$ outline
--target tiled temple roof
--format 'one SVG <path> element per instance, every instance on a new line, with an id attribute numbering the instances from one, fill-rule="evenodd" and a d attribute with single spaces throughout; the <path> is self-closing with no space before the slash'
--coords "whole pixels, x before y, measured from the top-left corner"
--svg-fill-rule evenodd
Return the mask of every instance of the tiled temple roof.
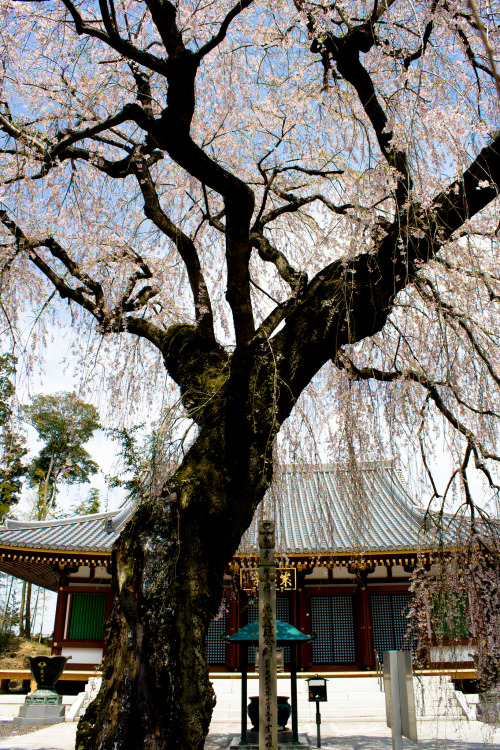
<path id="1" fill-rule="evenodd" d="M 421 531 L 424 509 L 414 501 L 393 461 L 364 462 L 354 471 L 342 465 L 285 466 L 278 469 L 272 486 L 266 495 L 240 545 L 238 555 L 255 555 L 258 550 L 258 519 L 274 517 L 276 521 L 277 551 L 289 555 L 329 555 L 346 556 L 356 553 L 367 554 L 409 552 L 423 548 L 431 551 L 434 547 L 430 536 Z M 133 513 L 133 503 L 125 503 L 120 508 L 108 512 L 41 522 L 35 521 L 28 522 L 6 519 L 0 530 L 0 569 L 32 580 L 49 588 L 55 588 L 57 577 L 54 571 L 57 565 L 109 565 L 111 549 L 121 530 Z M 33 562 L 38 565 L 37 582 L 33 577 Z"/>
<path id="2" fill-rule="evenodd" d="M 6 519 L 0 529 L 0 547 L 11 547 L 44 550 L 76 551 L 109 553 L 123 526 L 133 513 L 133 504 L 126 503 L 116 510 L 95 514 L 42 521 L 21 521 Z"/>
<path id="3" fill-rule="evenodd" d="M 258 510 L 240 545 L 240 553 L 251 553 L 258 548 L 258 519 L 275 517 L 277 548 L 287 554 L 334 553 L 416 550 L 425 542 L 420 531 L 425 510 L 415 503 L 393 461 L 378 461 L 359 464 L 355 472 L 342 465 L 284 466 L 277 472 L 272 486 Z"/>
<path id="4" fill-rule="evenodd" d="M 54 591 L 58 590 L 59 582 L 59 574 L 68 569 L 83 566 L 109 568 L 111 549 L 125 523 L 132 516 L 133 506 L 130 502 L 117 509 L 103 513 L 44 521 L 25 522 L 6 519 L 0 529 L 0 570 Z"/>

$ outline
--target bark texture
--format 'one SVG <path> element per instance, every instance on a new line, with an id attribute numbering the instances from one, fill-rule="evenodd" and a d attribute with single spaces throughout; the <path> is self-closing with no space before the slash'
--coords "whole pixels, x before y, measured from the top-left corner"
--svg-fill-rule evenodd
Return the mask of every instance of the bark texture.
<path id="1" fill-rule="evenodd" d="M 209 681 L 205 650 L 206 631 L 222 600 L 222 576 L 270 481 L 274 401 L 273 385 L 275 380 L 268 366 L 271 357 L 263 357 L 258 368 L 249 372 L 247 357 L 233 360 L 231 369 L 218 349 L 210 350 L 188 326 L 177 329 L 164 344 L 167 364 L 173 356 L 182 375 L 184 397 L 201 423 L 209 421 L 159 499 L 142 504 L 119 538 L 113 553 L 114 606 L 106 629 L 107 652 L 104 665 L 102 690 L 79 723 L 76 750 L 124 750 L 129 748 L 149 750 L 202 750 L 208 730 L 215 696 Z M 265 417 L 258 424 L 249 402 Z"/>

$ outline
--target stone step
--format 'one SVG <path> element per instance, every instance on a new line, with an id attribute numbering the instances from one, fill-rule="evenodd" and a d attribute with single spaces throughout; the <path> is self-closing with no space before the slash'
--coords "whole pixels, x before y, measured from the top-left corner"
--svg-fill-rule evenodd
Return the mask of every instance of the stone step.
<path id="1" fill-rule="evenodd" d="M 333 678 L 327 682 L 328 701 L 321 704 L 321 713 L 323 721 L 337 723 L 341 721 L 354 722 L 358 720 L 377 721 L 385 721 L 385 695 L 380 689 L 379 680 L 375 677 Z M 430 721 L 439 718 L 451 718 L 459 720 L 465 717 L 450 679 L 439 676 L 415 680 L 415 701 L 418 720 Z M 240 679 L 213 680 L 218 699 L 213 716 L 214 724 L 221 724 L 229 721 L 236 724 L 240 723 L 240 707 L 241 685 Z M 297 686 L 298 690 L 298 713 L 300 721 L 315 723 L 315 703 L 309 703 L 307 695 L 307 683 L 299 678 Z M 290 696 L 290 679 L 278 679 L 278 694 Z M 258 682 L 254 679 L 248 679 L 248 698 L 258 694 Z"/>

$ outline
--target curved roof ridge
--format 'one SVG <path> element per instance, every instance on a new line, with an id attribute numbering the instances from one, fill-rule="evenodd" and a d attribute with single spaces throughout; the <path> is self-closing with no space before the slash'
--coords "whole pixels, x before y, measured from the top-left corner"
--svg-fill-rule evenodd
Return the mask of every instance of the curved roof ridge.
<path id="1" fill-rule="evenodd" d="M 86 515 L 78 515 L 56 519 L 51 519 L 43 521 L 33 520 L 27 521 L 23 521 L 15 519 L 5 518 L 3 524 L 0 524 L 0 531 L 6 530 L 25 529 L 33 529 L 68 525 L 78 523 L 82 523 L 100 520 L 112 520 L 115 527 L 121 524 L 133 512 L 133 501 L 127 501 L 127 503 L 122 505 L 115 509 Z"/>

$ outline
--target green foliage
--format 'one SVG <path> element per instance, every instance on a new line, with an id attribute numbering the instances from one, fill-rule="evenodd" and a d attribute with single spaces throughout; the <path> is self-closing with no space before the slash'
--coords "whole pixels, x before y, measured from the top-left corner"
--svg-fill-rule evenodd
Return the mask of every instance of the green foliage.
<path id="1" fill-rule="evenodd" d="M 32 404 L 23 408 L 26 419 L 37 431 L 40 438 L 45 444 L 29 466 L 29 479 L 31 486 L 38 486 L 38 518 L 43 519 L 54 506 L 59 483 L 78 484 L 87 482 L 91 474 L 96 474 L 99 468 L 83 446 L 100 427 L 99 414 L 94 406 L 83 402 L 73 393 L 61 392 L 51 395 L 38 395 L 33 399 Z"/>
<path id="2" fill-rule="evenodd" d="M 11 400 L 14 393 L 14 387 L 11 378 L 15 376 L 16 370 L 17 358 L 13 355 L 8 353 L 4 355 L 0 355 L 0 426 L 4 427 L 12 415 Z"/>
<path id="3" fill-rule="evenodd" d="M 15 635 L 12 630 L 2 630 L 0 633 L 0 654 L 4 653 L 10 649 L 12 642 L 15 637 Z"/>
<path id="4" fill-rule="evenodd" d="M 168 475 L 177 467 L 180 461 L 182 449 L 182 440 L 177 440 L 172 437 L 173 425 L 167 420 L 159 429 L 146 434 L 145 425 L 137 425 L 130 429 L 122 428 L 116 428 L 108 430 L 108 434 L 111 438 L 119 443 L 119 454 L 121 461 L 120 474 L 108 477 L 109 487 L 120 487 L 126 490 L 128 498 L 138 501 L 150 499 L 158 496 Z"/>
<path id="5" fill-rule="evenodd" d="M 87 515 L 97 513 L 99 513 L 101 509 L 99 494 L 99 490 L 96 488 L 91 488 L 87 498 L 83 500 L 80 504 L 72 507 L 71 512 L 72 515 Z"/>
<path id="6" fill-rule="evenodd" d="M 19 500 L 22 484 L 22 478 L 26 474 L 27 468 L 23 461 L 27 453 L 24 436 L 16 429 L 13 417 L 12 401 L 14 396 L 15 390 L 12 380 L 15 376 L 17 360 L 12 354 L 8 353 L 0 356 L 0 517 L 6 514 Z"/>
<path id="7" fill-rule="evenodd" d="M 119 443 L 119 454 L 121 461 L 121 469 L 120 474 L 108 477 L 108 482 L 111 488 L 119 487 L 124 488 L 127 492 L 127 496 L 133 498 L 140 496 L 141 483 L 140 478 L 144 469 L 144 465 L 147 460 L 146 452 L 140 444 L 139 440 L 140 432 L 144 429 L 144 425 L 138 425 L 129 429 L 125 428 L 113 428 L 108 431 L 108 435 L 114 440 Z"/>
<path id="8" fill-rule="evenodd" d="M 69 452 L 75 446 L 88 442 L 96 430 L 100 428 L 99 415 L 95 407 L 80 400 L 74 393 L 66 392 L 60 392 L 52 395 L 39 395 L 33 398 L 32 404 L 23 408 L 26 418 L 38 432 L 40 438 L 48 445 L 54 446 L 58 453 Z"/>
<path id="9" fill-rule="evenodd" d="M 463 593 L 449 592 L 443 592 L 433 595 L 433 621 L 435 633 L 438 639 L 457 639 L 469 637 L 469 631 L 467 625 L 467 617 L 465 596 Z"/>

